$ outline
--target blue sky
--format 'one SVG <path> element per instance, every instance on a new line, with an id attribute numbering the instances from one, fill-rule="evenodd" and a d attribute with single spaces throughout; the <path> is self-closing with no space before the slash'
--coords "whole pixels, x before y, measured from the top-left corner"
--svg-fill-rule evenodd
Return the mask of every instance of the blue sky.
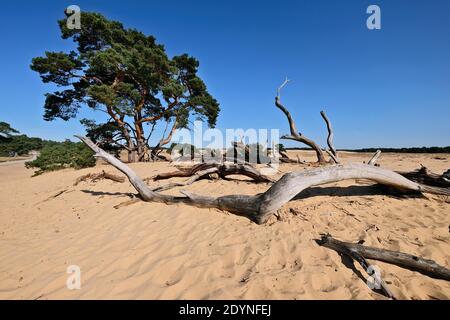
<path id="1" fill-rule="evenodd" d="M 57 22 L 68 5 L 75 4 L 80 6 L 82 11 L 95 11 L 154 36 L 164 45 L 170 56 L 187 52 L 201 60 L 200 74 L 208 86 L 209 90 L 219 101 L 222 109 L 217 125 L 218 129 L 235 128 L 279 128 L 281 133 L 288 133 L 288 126 L 285 118 L 274 105 L 274 97 L 277 86 L 288 76 L 292 81 L 283 91 L 282 99 L 293 115 L 301 132 L 325 146 L 326 129 L 319 113 L 322 109 L 326 111 L 335 128 L 335 144 L 339 148 L 379 147 L 442 146 L 450 145 L 450 24 L 449 20 L 450 0 L 421 1 L 403 0 L 376 1 L 355 0 L 331 1 L 319 0 L 266 1 L 260 0 L 174 1 L 114 1 L 94 0 L 42 1 L 3 1 L 0 10 L 0 30 L 2 42 L 0 65 L 2 71 L 0 77 L 0 120 L 8 122 L 27 135 L 59 140 L 84 132 L 78 120 L 46 122 L 42 119 L 44 96 L 51 88 L 40 81 L 39 75 L 29 69 L 31 59 L 48 51 L 66 51 L 72 47 L 72 42 L 60 38 Z M 371 30 L 366 29 L 366 9 L 371 3 L 381 7 L 382 30 Z M 95 113 L 83 112 L 79 117 L 100 118 Z M 293 147 L 297 143 L 285 143 Z"/>

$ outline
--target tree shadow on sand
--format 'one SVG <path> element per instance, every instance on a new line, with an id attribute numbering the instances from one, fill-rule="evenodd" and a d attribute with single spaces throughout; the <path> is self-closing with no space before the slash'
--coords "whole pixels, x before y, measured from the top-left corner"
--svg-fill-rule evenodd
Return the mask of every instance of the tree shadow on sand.
<path id="1" fill-rule="evenodd" d="M 369 196 L 385 196 L 404 199 L 407 198 L 421 198 L 425 197 L 422 194 L 408 191 L 409 192 L 402 192 L 397 189 L 391 188 L 383 185 L 377 184 L 371 185 L 355 185 L 344 187 L 337 186 L 323 187 L 312 187 L 304 190 L 294 197 L 291 201 L 300 200 L 320 196 L 354 197 Z"/>

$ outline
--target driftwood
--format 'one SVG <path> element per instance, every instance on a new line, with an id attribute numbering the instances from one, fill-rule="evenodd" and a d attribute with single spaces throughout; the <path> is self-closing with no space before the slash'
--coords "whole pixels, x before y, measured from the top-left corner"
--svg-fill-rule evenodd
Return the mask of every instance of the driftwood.
<path id="1" fill-rule="evenodd" d="M 251 166 L 246 164 L 230 164 L 224 163 L 210 162 L 208 163 L 203 163 L 195 165 L 193 167 L 172 172 L 164 173 L 157 175 L 152 178 L 155 181 L 169 179 L 175 177 L 188 177 L 197 176 L 197 180 L 201 178 L 205 177 L 215 172 L 219 177 L 224 178 L 230 175 L 243 175 L 253 179 L 256 183 L 273 182 L 273 179 L 262 174 L 258 170 Z"/>
<path id="2" fill-rule="evenodd" d="M 84 175 L 76 179 L 75 183 L 74 181 L 74 186 L 76 186 L 80 183 L 89 180 L 92 182 L 95 182 L 99 180 L 106 179 L 121 183 L 125 182 L 125 177 L 118 176 L 104 171 L 100 172 L 102 173 L 92 173 Z"/>
<path id="3" fill-rule="evenodd" d="M 378 150 L 369 161 L 368 164 L 369 165 L 376 165 L 376 163 L 378 159 L 381 155 L 381 150 Z"/>
<path id="4" fill-rule="evenodd" d="M 115 209 L 119 209 L 123 207 L 129 206 L 136 203 L 141 202 L 141 199 L 137 198 L 133 198 L 130 200 L 126 201 L 114 206 L 113 208 Z"/>
<path id="5" fill-rule="evenodd" d="M 302 191 L 309 187 L 351 179 L 366 179 L 407 191 L 422 192 L 450 195 L 450 189 L 426 186 L 413 182 L 394 172 L 372 166 L 361 164 L 338 165 L 316 168 L 299 172 L 287 173 L 264 193 L 252 196 L 246 195 L 232 195 L 216 197 L 198 195 L 182 190 L 183 197 L 171 196 L 152 191 L 136 173 L 118 159 L 104 151 L 86 137 L 76 136 L 95 152 L 95 156 L 108 162 L 126 175 L 143 200 L 149 202 L 160 202 L 168 204 L 177 203 L 183 203 L 199 207 L 214 208 L 227 211 L 247 217 L 259 224 L 265 223 L 271 215 Z"/>
<path id="6" fill-rule="evenodd" d="M 213 167 L 211 168 L 200 171 L 197 171 L 191 178 L 184 182 L 178 183 L 171 183 L 161 186 L 152 189 L 152 191 L 157 192 L 159 192 L 171 189 L 176 187 L 192 185 L 191 184 L 198 180 L 206 177 L 213 178 L 214 174 L 216 176 L 219 169 L 217 167 Z"/>
<path id="7" fill-rule="evenodd" d="M 356 244 L 344 242 L 335 239 L 328 235 L 323 235 L 321 239 L 315 241 L 320 245 L 332 249 L 341 253 L 348 254 L 349 252 L 352 254 L 356 254 L 364 258 L 381 261 L 399 266 L 410 270 L 419 272 L 425 275 L 438 279 L 450 281 L 450 270 L 444 267 L 439 265 L 434 261 L 421 258 L 413 255 L 400 252 L 364 246 L 360 244 Z"/>
<path id="8" fill-rule="evenodd" d="M 329 155 L 337 165 L 340 162 L 339 159 L 337 152 L 333 144 L 333 139 L 334 135 L 331 123 L 324 111 L 321 111 L 320 113 L 326 124 L 328 132 L 327 143 L 329 150 L 326 150 Z"/>
<path id="9" fill-rule="evenodd" d="M 441 175 L 429 171 L 426 167 L 422 166 L 421 168 L 411 172 L 403 172 L 397 171 L 395 172 L 410 180 L 425 185 L 438 187 L 445 188 L 450 188 L 450 169 Z M 377 166 L 377 162 L 382 153 L 381 150 L 378 150 L 369 161 L 367 165 L 373 165 Z"/>
<path id="10" fill-rule="evenodd" d="M 357 262 L 358 262 L 365 271 L 369 276 L 373 276 L 374 270 L 372 270 L 371 266 L 364 257 L 359 251 L 354 249 L 354 246 L 362 246 L 344 243 L 334 239 L 329 235 L 322 235 L 321 239 L 315 241 L 320 245 L 334 250 L 341 254 L 343 254 Z M 396 299 L 392 293 L 387 286 L 385 282 L 381 279 L 377 279 L 379 282 L 380 288 L 384 295 L 391 299 Z"/>
<path id="11" fill-rule="evenodd" d="M 307 145 L 313 149 L 316 153 L 319 163 L 326 163 L 325 157 L 323 152 L 319 145 L 299 132 L 297 130 L 296 124 L 287 108 L 281 103 L 281 99 L 280 94 L 281 90 L 290 80 L 286 80 L 277 90 L 277 95 L 275 99 L 275 104 L 285 115 L 289 123 L 290 129 L 290 135 L 285 135 L 280 138 L 285 139 L 294 140 L 302 143 Z"/>
<path id="12" fill-rule="evenodd" d="M 411 172 L 397 172 L 408 179 L 422 184 L 439 187 L 448 188 L 450 187 L 450 169 L 442 175 L 437 174 L 430 171 L 425 167 L 422 166 L 421 168 L 415 171 Z"/>
<path id="13" fill-rule="evenodd" d="M 276 150 L 278 152 L 279 156 L 278 158 L 279 162 L 284 163 L 294 163 L 296 164 L 305 163 L 301 161 L 298 155 L 296 160 L 289 157 L 285 149 L 278 148 L 280 149 Z M 275 147 L 274 148 L 275 150 Z"/>

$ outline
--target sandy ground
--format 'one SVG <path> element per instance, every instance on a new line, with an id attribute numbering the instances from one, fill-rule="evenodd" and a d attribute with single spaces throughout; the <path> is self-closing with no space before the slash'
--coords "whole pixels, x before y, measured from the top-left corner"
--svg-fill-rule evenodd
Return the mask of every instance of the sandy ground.
<path id="1" fill-rule="evenodd" d="M 336 252 L 319 246 L 312 240 L 328 232 L 338 239 L 355 242 L 364 239 L 366 245 L 401 251 L 431 259 L 450 268 L 449 199 L 437 196 L 403 199 L 387 195 L 363 181 L 348 181 L 310 189 L 302 194 L 301 198 L 284 206 L 281 211 L 284 220 L 261 227 L 244 218 L 214 209 L 200 209 L 183 205 L 167 205 L 142 202 L 118 209 L 112 207 L 129 199 L 129 194 L 135 192 L 129 183 L 120 184 L 107 180 L 73 186 L 74 179 L 84 174 L 104 170 L 115 172 L 114 168 L 104 165 L 79 171 L 65 170 L 31 178 L 32 171 L 24 168 L 23 164 L 0 166 L 0 299 L 264 299 L 385 299 L 367 287 L 359 265 L 355 270 L 345 265 Z M 450 299 L 450 283 L 380 262 L 372 262 L 381 269 L 383 278 L 396 296 L 402 299 Z M 439 174 L 450 168 L 450 155 L 383 154 L 379 162 L 383 167 L 398 170 L 413 170 L 423 164 Z M 258 185 L 244 181 L 200 181 L 187 188 L 201 194 L 215 195 L 236 193 L 251 194 L 265 191 L 269 185 Z M 168 163 L 131 165 L 143 177 L 174 170 Z M 81 267 L 81 290 L 66 289 L 67 269 L 71 264 Z M 342 155 L 344 162 L 361 162 L 371 155 L 346 153 Z M 297 165 L 283 165 L 280 173 L 305 169 Z M 299 152 L 301 159 L 313 160 L 313 153 Z M 50 198 L 63 190 L 68 190 L 55 198 Z M 167 191 L 177 195 L 178 189 Z M 296 209 L 297 215 L 291 213 L 290 208 Z"/>

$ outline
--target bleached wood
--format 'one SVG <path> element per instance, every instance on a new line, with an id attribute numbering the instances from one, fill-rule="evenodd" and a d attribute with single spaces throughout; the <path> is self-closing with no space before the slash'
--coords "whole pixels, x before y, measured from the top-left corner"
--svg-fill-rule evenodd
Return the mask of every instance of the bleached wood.
<path id="1" fill-rule="evenodd" d="M 287 173 L 264 193 L 252 196 L 246 195 L 231 195 L 216 197 L 202 196 L 183 191 L 184 197 L 171 196 L 152 191 L 136 173 L 118 159 L 102 150 L 88 138 L 77 136 L 95 152 L 95 156 L 105 160 L 127 176 L 130 182 L 139 193 L 142 199 L 149 202 L 178 203 L 184 203 L 200 207 L 215 208 L 245 216 L 259 224 L 265 223 L 269 217 L 303 190 L 309 187 L 351 179 L 366 179 L 407 191 L 425 192 L 437 194 L 450 195 L 450 189 L 425 186 L 413 182 L 394 172 L 384 169 L 369 165 L 361 164 L 336 165 L 311 169 L 298 172 Z"/>
<path id="2" fill-rule="evenodd" d="M 280 91 L 288 82 L 290 80 L 287 80 L 278 88 L 277 95 L 275 98 L 275 104 L 285 115 L 288 121 L 290 128 L 290 135 L 285 135 L 280 138 L 285 139 L 294 140 L 302 143 L 307 145 L 313 149 L 316 153 L 319 163 L 326 163 L 325 157 L 322 150 L 318 144 L 312 140 L 308 138 L 299 132 L 298 131 L 295 122 L 287 108 L 281 103 Z"/>
<path id="3" fill-rule="evenodd" d="M 327 142 L 328 148 L 330 149 L 326 151 L 337 165 L 339 163 L 339 159 L 338 154 L 334 146 L 333 141 L 334 135 L 332 126 L 330 121 L 324 111 L 321 111 L 320 113 L 326 124 L 328 133 Z"/>
<path id="4" fill-rule="evenodd" d="M 345 254 L 347 249 L 367 259 L 370 259 L 382 261 L 425 274 L 432 277 L 445 280 L 450 281 L 450 270 L 442 266 L 438 265 L 435 261 L 426 259 L 413 255 L 405 253 L 378 248 L 364 246 L 360 244 L 356 244 L 340 241 L 333 238 L 329 235 L 323 235 L 321 239 L 316 241 L 321 245 Z"/>
<path id="5" fill-rule="evenodd" d="M 369 165 L 375 165 L 378 159 L 381 155 L 382 151 L 380 150 L 378 150 L 369 161 L 368 164 Z"/>

